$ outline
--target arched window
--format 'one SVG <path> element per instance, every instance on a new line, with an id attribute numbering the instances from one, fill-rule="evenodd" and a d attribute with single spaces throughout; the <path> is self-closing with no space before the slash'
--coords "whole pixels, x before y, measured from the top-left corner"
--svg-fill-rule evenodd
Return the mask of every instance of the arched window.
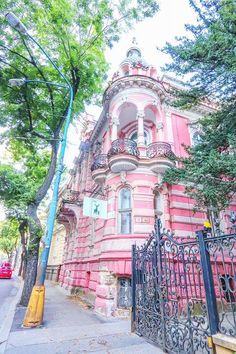
<path id="1" fill-rule="evenodd" d="M 122 188 L 119 193 L 118 210 L 119 216 L 118 214 L 119 229 L 119 233 L 124 234 L 130 234 L 131 232 L 131 216 L 132 212 L 131 207 L 131 190 L 128 188 Z"/>
<path id="2" fill-rule="evenodd" d="M 202 139 L 201 135 L 199 131 L 195 131 L 192 136 L 192 142 L 193 146 L 195 146 L 201 143 L 202 143 Z"/>
<path id="3" fill-rule="evenodd" d="M 144 134 L 144 142 L 146 146 L 150 143 L 150 140 L 148 132 L 145 129 Z M 138 134 L 136 130 L 135 132 L 131 134 L 130 139 L 136 142 L 137 143 L 138 138 Z"/>

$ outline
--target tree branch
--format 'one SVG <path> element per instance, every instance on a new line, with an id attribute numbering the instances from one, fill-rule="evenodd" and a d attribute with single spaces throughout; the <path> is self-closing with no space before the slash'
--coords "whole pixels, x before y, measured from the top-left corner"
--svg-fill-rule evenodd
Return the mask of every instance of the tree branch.
<path id="1" fill-rule="evenodd" d="M 103 34 L 105 33 L 107 29 L 108 29 L 113 25 L 116 23 L 118 24 L 121 21 L 126 18 L 130 16 L 131 15 L 125 15 L 118 19 L 113 21 L 113 22 L 108 25 L 107 25 L 95 36 L 91 42 L 85 49 L 80 56 L 80 60 L 82 58 L 89 48 L 91 48 L 96 40 Z"/>
<path id="2" fill-rule="evenodd" d="M 6 65 L 11 67 L 15 70 L 19 72 L 20 74 L 26 78 L 28 77 L 24 74 L 26 73 L 24 73 L 18 69 L 18 68 L 7 62 L 0 57 L 0 62 L 4 63 Z"/>
<path id="3" fill-rule="evenodd" d="M 24 39 L 22 39 L 24 45 L 31 58 L 32 62 L 32 64 L 38 71 L 41 76 L 45 82 L 46 87 L 47 86 L 50 98 L 52 110 L 52 114 L 54 115 L 54 105 L 53 92 L 51 87 L 50 84 L 46 83 L 47 80 L 45 76 L 44 75 L 43 71 L 39 68 L 35 59 L 26 43 Z"/>
<path id="4" fill-rule="evenodd" d="M 29 59 L 17 52 L 13 50 L 8 47 L 1 44 L 0 43 L 0 47 L 1 47 L 18 56 L 26 61 L 31 64 L 34 64 Z"/>
<path id="5" fill-rule="evenodd" d="M 52 149 L 51 153 L 51 157 L 50 164 L 47 174 L 42 184 L 39 188 L 36 195 L 34 202 L 34 203 L 37 207 L 46 195 L 54 177 L 56 168 L 57 161 L 57 157 L 58 145 L 56 141 L 53 142 L 51 142 Z"/>
<path id="6" fill-rule="evenodd" d="M 23 94 L 27 108 L 28 115 L 29 121 L 29 128 L 31 132 L 33 129 L 33 122 L 32 115 L 28 99 L 27 100 L 27 95 L 25 91 L 24 90 Z"/>

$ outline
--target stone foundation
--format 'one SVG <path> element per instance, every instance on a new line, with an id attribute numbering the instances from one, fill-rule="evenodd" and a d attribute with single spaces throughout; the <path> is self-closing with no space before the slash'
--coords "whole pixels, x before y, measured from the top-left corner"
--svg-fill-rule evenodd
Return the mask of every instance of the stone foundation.
<path id="1" fill-rule="evenodd" d="M 235 354 L 236 352 L 236 338 L 220 334 L 215 334 L 217 335 L 213 335 L 212 340 L 213 338 L 213 342 L 215 354 Z"/>

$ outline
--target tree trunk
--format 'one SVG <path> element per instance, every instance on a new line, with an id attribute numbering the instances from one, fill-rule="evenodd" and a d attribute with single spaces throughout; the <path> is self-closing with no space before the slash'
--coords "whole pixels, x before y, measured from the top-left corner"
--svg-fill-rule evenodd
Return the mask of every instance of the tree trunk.
<path id="1" fill-rule="evenodd" d="M 27 248 L 26 250 L 27 241 L 26 236 L 27 220 L 23 220 L 20 224 L 19 229 L 19 231 L 21 239 L 21 246 L 22 248 L 20 265 L 18 273 L 19 276 L 22 276 L 23 280 L 25 278 L 26 262 L 27 257 L 26 256 Z"/>
<path id="2" fill-rule="evenodd" d="M 35 202 L 29 205 L 27 210 L 29 231 L 29 241 L 26 260 L 27 263 L 26 266 L 24 286 L 20 302 L 21 306 L 22 305 L 27 307 L 32 290 L 32 289 L 35 284 L 37 273 L 38 259 L 40 239 L 42 234 L 42 228 L 39 219 L 37 215 L 37 209 L 41 201 L 44 199 L 51 184 L 55 173 L 57 158 L 57 153 L 58 147 L 56 142 L 54 141 L 52 145 L 51 160 L 47 175 L 44 180 L 44 181 L 36 193 Z"/>
<path id="3" fill-rule="evenodd" d="M 26 274 L 23 290 L 20 302 L 21 305 L 26 306 L 28 305 L 29 299 L 36 279 L 38 260 L 39 246 L 41 234 L 42 230 L 40 222 L 37 215 L 37 205 L 31 204 L 28 208 L 27 212 L 28 216 L 28 220 L 29 232 L 30 235 L 27 255 Z"/>

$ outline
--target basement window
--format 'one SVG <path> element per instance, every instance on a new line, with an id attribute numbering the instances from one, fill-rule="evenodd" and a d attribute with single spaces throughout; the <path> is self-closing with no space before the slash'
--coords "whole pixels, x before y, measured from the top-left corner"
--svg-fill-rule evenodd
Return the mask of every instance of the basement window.
<path id="1" fill-rule="evenodd" d="M 118 278 L 118 294 L 117 298 L 118 300 L 117 302 L 118 308 L 127 308 L 131 307 L 131 279 L 126 277 L 121 277 L 123 278 Z"/>

